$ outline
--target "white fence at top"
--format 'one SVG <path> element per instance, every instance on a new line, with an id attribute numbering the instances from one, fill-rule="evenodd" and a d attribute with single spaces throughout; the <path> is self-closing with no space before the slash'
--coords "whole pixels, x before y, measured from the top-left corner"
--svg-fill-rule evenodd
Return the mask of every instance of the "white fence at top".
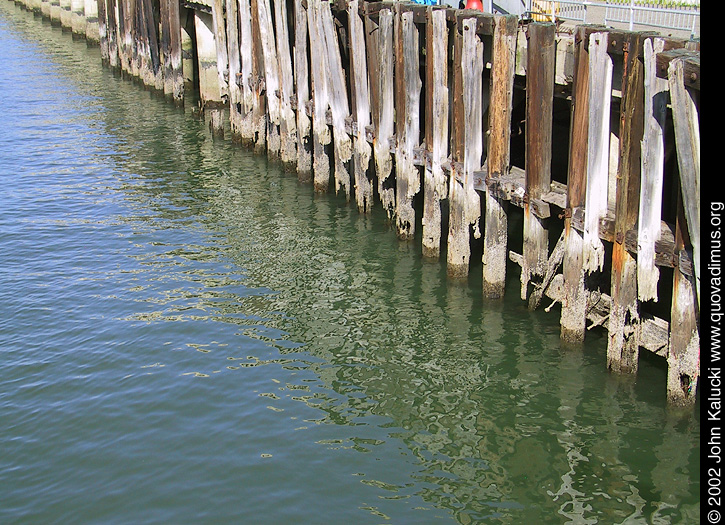
<path id="1" fill-rule="evenodd" d="M 675 6 L 667 7 L 658 2 L 647 2 L 639 0 L 608 0 L 604 1 L 568 0 L 545 1 L 541 0 L 525 0 L 527 6 L 521 17 L 544 21 L 572 21 L 584 23 L 598 23 L 610 26 L 623 26 L 631 30 L 642 30 L 675 31 L 682 34 L 689 33 L 690 38 L 700 38 L 700 0 L 672 2 Z M 496 2 L 493 0 L 494 10 Z"/>

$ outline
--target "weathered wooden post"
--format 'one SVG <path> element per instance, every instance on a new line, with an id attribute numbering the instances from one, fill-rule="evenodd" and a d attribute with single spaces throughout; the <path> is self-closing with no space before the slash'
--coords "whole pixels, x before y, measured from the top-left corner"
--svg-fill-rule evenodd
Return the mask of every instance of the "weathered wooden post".
<path id="1" fill-rule="evenodd" d="M 414 237 L 416 220 L 413 199 L 420 189 L 420 173 L 414 162 L 414 150 L 420 146 L 420 100 L 422 85 L 419 70 L 419 36 L 412 11 L 404 11 L 403 5 L 399 3 L 396 6 L 396 32 L 395 39 L 396 45 L 395 58 L 395 120 L 397 145 L 395 162 L 396 184 L 396 205 L 395 210 L 397 235 L 401 239 L 409 240 Z"/>
<path id="2" fill-rule="evenodd" d="M 102 63 L 105 64 L 110 65 L 109 52 L 108 20 L 107 10 L 108 8 L 108 4 L 107 0 L 89 0 L 96 3 L 98 16 L 98 39 Z"/>
<path id="3" fill-rule="evenodd" d="M 573 219 L 575 214 L 581 212 L 585 203 L 589 118 L 589 40 L 587 27 L 578 27 L 575 37 L 575 60 L 572 95 L 572 109 L 567 189 L 567 200 L 564 225 L 565 245 L 565 255 L 563 261 L 563 280 L 564 294 L 560 319 L 562 340 L 569 343 L 580 343 L 584 340 L 586 329 L 587 296 L 583 260 L 583 234 L 575 228 Z"/>
<path id="4" fill-rule="evenodd" d="M 658 292 L 659 270 L 655 263 L 655 244 L 659 239 L 661 227 L 664 169 L 665 171 L 665 151 L 664 126 L 666 121 L 668 97 L 666 80 L 656 78 L 656 54 L 662 51 L 664 46 L 664 39 L 646 39 L 644 43 L 644 132 L 642 141 L 641 172 L 641 187 L 639 203 L 637 246 L 637 285 L 638 297 L 640 301 L 658 300 Z"/>
<path id="5" fill-rule="evenodd" d="M 693 256 L 694 276 L 699 306 L 700 256 L 700 152 L 699 118 L 693 95 L 686 86 L 685 73 L 686 59 L 680 58 L 671 61 L 668 67 L 668 80 L 672 103 L 678 163 L 681 179 L 682 196 L 689 235 L 693 248 Z M 699 87 L 699 58 L 696 59 L 697 72 L 694 76 Z"/>
<path id="6" fill-rule="evenodd" d="M 212 0 L 212 30 L 214 37 L 214 45 L 216 52 L 216 67 L 217 71 L 220 96 L 222 102 L 228 102 L 229 86 L 228 88 L 229 78 L 228 57 L 226 39 L 225 14 L 225 5 L 224 0 Z"/>
<path id="7" fill-rule="evenodd" d="M 240 19 L 237 0 L 225 0 L 226 24 L 226 38 L 228 62 L 229 118 L 232 141 L 237 142 L 242 140 L 241 130 L 242 110 L 242 94 L 241 83 L 240 31 L 239 24 Z"/>
<path id="8" fill-rule="evenodd" d="M 605 262 L 604 246 L 600 237 L 600 220 L 606 216 L 608 203 L 610 132 L 610 114 L 612 94 L 611 88 L 613 67 L 612 60 L 608 53 L 608 32 L 600 32 L 589 35 L 589 113 L 586 173 L 586 188 L 584 218 L 584 269 L 589 273 L 602 270 Z"/>
<path id="9" fill-rule="evenodd" d="M 86 32 L 85 0 L 71 0 L 71 10 L 70 25 L 72 33 L 75 37 L 85 38 Z"/>
<path id="10" fill-rule="evenodd" d="M 488 179 L 485 192 L 485 208 L 483 258 L 483 296 L 489 298 L 503 298 L 508 255 L 507 244 L 508 223 L 507 214 L 507 203 L 493 194 L 490 187 L 491 181 L 506 176 L 510 169 L 510 146 L 513 85 L 515 73 L 515 55 L 518 20 L 516 16 L 496 16 L 494 22 L 493 55 L 492 61 L 487 158 Z"/>
<path id="11" fill-rule="evenodd" d="M 683 264 L 677 264 L 674 270 L 673 283 L 673 296 L 671 308 L 669 348 L 667 354 L 668 371 L 667 376 L 667 401 L 674 406 L 692 406 L 695 402 L 700 370 L 700 343 L 696 304 L 697 294 L 694 275 L 685 275 L 682 269 Z M 678 212 L 675 229 L 675 253 L 679 261 L 686 252 L 689 241 L 684 208 L 678 194 Z"/>
<path id="12" fill-rule="evenodd" d="M 352 105 L 354 109 L 354 139 L 353 166 L 354 192 L 358 210 L 362 213 L 368 213 L 372 210 L 373 200 L 373 191 L 372 182 L 368 176 L 368 170 L 372 154 L 372 150 L 367 140 L 367 131 L 371 121 L 370 99 L 369 94 L 365 34 L 363 22 L 360 16 L 358 0 L 350 0 L 347 7 L 348 19 L 351 79 L 351 91 Z"/>
<path id="13" fill-rule="evenodd" d="M 333 142 L 335 191 L 344 193 L 348 201 L 351 196 L 352 186 L 349 167 L 353 151 L 352 141 L 346 129 L 346 119 L 350 116 L 345 75 L 342 65 L 339 42 L 329 2 L 321 2 L 320 14 L 321 32 L 327 56 L 325 63 L 327 70 L 326 74 L 329 98 L 330 113 L 332 118 L 332 132 Z"/>
<path id="14" fill-rule="evenodd" d="M 242 143 L 253 148 L 254 152 L 261 153 L 266 149 L 266 119 L 264 98 L 262 94 L 263 86 L 263 61 L 259 36 L 258 16 L 252 14 L 257 12 L 256 0 L 238 0 L 240 50 L 244 50 L 240 56 L 241 62 L 240 77 L 242 89 L 242 114 L 240 122 L 240 132 Z"/>
<path id="15" fill-rule="evenodd" d="M 524 234 L 521 276 L 521 299 L 527 300 L 530 280 L 544 278 L 548 268 L 548 232 L 541 217 L 536 215 L 534 203 L 551 189 L 552 132 L 555 59 L 555 28 L 554 24 L 530 23 L 527 28 L 526 109 L 526 197 L 524 201 Z"/>
<path id="16" fill-rule="evenodd" d="M 60 25 L 65 29 L 71 29 L 72 4 L 72 0 L 59 0 L 60 10 L 59 17 Z"/>
<path id="17" fill-rule="evenodd" d="M 287 0 L 274 0 L 275 29 L 279 76 L 279 105 L 280 161 L 286 170 L 291 171 L 295 169 L 297 157 L 297 143 L 296 116 L 292 103 L 294 95 L 294 77 L 292 57 L 290 47 L 289 23 L 287 17 Z"/>
<path id="18" fill-rule="evenodd" d="M 313 156 L 314 189 L 318 192 L 326 192 L 329 186 L 330 172 L 330 162 L 326 146 L 331 143 L 332 137 L 327 122 L 327 112 L 329 105 L 329 98 L 326 71 L 328 71 L 326 47 L 322 29 L 320 0 L 311 0 L 308 4 L 308 19 L 310 50 L 310 59 L 313 107 L 312 112 Z"/>
<path id="19" fill-rule="evenodd" d="M 294 1 L 295 23 L 294 65 L 295 81 L 297 142 L 297 153 L 296 166 L 299 182 L 312 182 L 312 154 L 311 131 L 311 121 L 307 111 L 307 106 L 310 99 L 309 54 L 307 8 L 299 1 Z"/>
<path id="20" fill-rule="evenodd" d="M 607 362 L 611 370 L 634 374 L 638 370 L 640 316 L 637 289 L 637 260 L 625 245 L 625 237 L 628 231 L 636 228 L 640 191 L 641 145 L 644 122 L 644 80 L 642 59 L 644 35 L 640 33 L 625 34 L 624 59 L 622 78 L 622 97 L 620 113 L 620 145 L 616 192 L 615 227 L 612 260 L 611 283 L 611 305 L 608 326 L 608 338 Z"/>
<path id="21" fill-rule="evenodd" d="M 425 132 L 426 154 L 424 177 L 424 194 L 422 228 L 422 252 L 425 257 L 436 258 L 440 256 L 442 232 L 441 200 L 448 198 L 447 179 L 442 167 L 448 156 L 448 121 L 449 117 L 448 106 L 449 101 L 448 80 L 448 32 L 445 10 L 430 6 L 428 10 L 426 32 L 426 115 Z"/>
<path id="22" fill-rule="evenodd" d="M 266 133 L 267 154 L 270 159 L 279 159 L 280 149 L 280 137 L 279 126 L 280 122 L 279 77 L 279 70 L 274 30 L 272 23 L 269 0 L 256 0 L 257 11 L 252 13 L 253 19 L 257 16 L 257 26 L 259 30 L 259 39 L 261 47 L 265 89 L 267 122 Z"/>
<path id="23" fill-rule="evenodd" d="M 98 45 L 100 40 L 99 27 L 99 21 L 98 2 L 95 0 L 84 0 L 85 33 L 85 37 L 88 43 L 94 45 Z"/>
<path id="24" fill-rule="evenodd" d="M 224 122 L 222 116 L 222 110 L 228 97 L 228 89 L 225 84 L 221 83 L 224 78 L 222 71 L 226 69 L 228 63 L 218 64 L 220 55 L 226 56 L 226 52 L 221 53 L 217 48 L 222 46 L 226 47 L 225 36 L 218 40 L 219 34 L 218 27 L 220 15 L 214 16 L 213 9 L 220 9 L 219 0 L 217 0 L 211 13 L 194 9 L 194 15 L 199 81 L 199 93 L 201 106 L 204 116 L 209 119 L 209 127 L 214 136 L 223 136 L 224 130 Z"/>
<path id="25" fill-rule="evenodd" d="M 179 5 L 178 0 L 161 0 L 160 8 L 161 24 L 161 42 L 160 47 L 163 63 L 162 75 L 164 83 L 163 89 L 165 96 L 169 97 L 176 105 L 182 105 L 184 98 L 184 84 L 182 58 L 181 23 Z"/>
<path id="26" fill-rule="evenodd" d="M 367 3 L 366 29 L 372 108 L 372 116 L 374 132 L 373 148 L 378 185 L 378 192 L 382 206 L 389 220 L 393 219 L 395 207 L 395 188 L 391 181 L 393 159 L 390 148 L 390 140 L 394 134 L 394 72 L 393 21 L 392 4 Z M 374 21 L 370 9 L 374 6 L 383 6 L 377 13 L 377 25 Z"/>
<path id="27" fill-rule="evenodd" d="M 675 250 L 679 261 L 683 260 L 688 245 L 692 246 L 692 275 L 684 275 L 683 264 L 677 264 L 675 269 L 671 323 L 670 345 L 667 358 L 668 362 L 667 394 L 669 402 L 675 405 L 694 405 L 700 368 L 698 319 L 696 313 L 699 309 L 700 295 L 700 157 L 699 118 L 693 94 L 686 85 L 685 66 L 687 62 L 685 58 L 675 58 L 668 65 L 668 84 L 672 99 L 673 119 L 680 177 L 680 187 Z M 695 62 L 697 69 L 688 75 L 687 82 L 695 79 L 699 87 L 699 56 Z M 719 213 L 723 210 L 711 210 Z"/>
<path id="28" fill-rule="evenodd" d="M 473 172 L 480 169 L 483 149 L 482 90 L 483 58 L 483 45 L 476 33 L 477 21 L 475 17 L 456 21 L 454 48 L 453 117 L 454 132 L 451 148 L 453 153 L 448 195 L 449 205 L 449 225 L 447 245 L 447 272 L 450 277 L 459 278 L 468 276 L 471 255 L 470 230 L 473 225 L 475 234 L 480 236 L 478 223 L 481 215 L 480 199 L 473 185 Z"/>

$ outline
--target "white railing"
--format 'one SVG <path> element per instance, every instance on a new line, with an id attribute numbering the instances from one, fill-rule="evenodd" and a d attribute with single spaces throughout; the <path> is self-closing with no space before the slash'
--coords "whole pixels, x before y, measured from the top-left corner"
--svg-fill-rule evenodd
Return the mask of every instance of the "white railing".
<path id="1" fill-rule="evenodd" d="M 673 30 L 682 33 L 688 33 L 691 38 L 699 37 L 700 15 L 700 0 L 679 1 L 676 6 L 668 7 L 654 1 L 616 0 L 597 1 L 579 0 L 528 0 L 528 8 L 523 17 L 541 21 L 571 21 L 585 23 L 600 23 L 606 25 L 618 25 L 633 30 Z"/>

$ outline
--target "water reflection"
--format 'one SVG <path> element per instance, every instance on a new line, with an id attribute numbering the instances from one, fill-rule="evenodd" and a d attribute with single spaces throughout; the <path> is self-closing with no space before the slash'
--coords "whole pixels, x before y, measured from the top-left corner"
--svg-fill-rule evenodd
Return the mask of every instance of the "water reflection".
<path id="1" fill-rule="evenodd" d="M 226 141 L 212 140 L 204 123 L 189 109 L 179 110 L 100 68 L 96 51 L 81 49 L 58 30 L 2 7 L 45 54 L 56 56 L 73 89 L 86 94 L 77 105 L 84 123 L 105 139 L 92 153 L 109 170 L 101 188 L 94 189 L 95 203 L 109 212 L 95 223 L 110 228 L 117 239 L 115 256 L 124 262 L 84 276 L 104 282 L 97 298 L 116 305 L 106 313 L 148 342 L 143 351 L 125 350 L 135 372 L 123 375 L 128 383 L 149 377 L 207 381 L 198 390 L 208 397 L 184 398 L 193 405 L 217 397 L 231 397 L 214 417 L 225 420 L 242 410 L 263 444 L 246 455 L 254 458 L 244 479 L 264 486 L 245 491 L 265 491 L 280 474 L 271 474 L 269 463 L 284 465 L 285 474 L 313 468 L 323 455 L 338 458 L 355 476 L 342 490 L 331 482 L 326 494 L 336 494 L 337 506 L 357 505 L 373 523 L 389 517 L 393 522 L 528 523 L 699 522 L 699 426 L 696 416 L 674 417 L 663 406 L 664 375 L 656 366 L 644 366 L 636 385 L 615 381 L 604 370 L 605 341 L 594 334 L 583 351 L 560 349 L 556 315 L 529 311 L 517 299 L 518 276 L 512 275 L 512 289 L 504 303 L 483 303 L 476 275 L 466 284 L 448 282 L 444 264 L 423 261 L 417 243 L 399 243 L 380 209 L 365 218 L 339 196 L 317 195 L 290 175 Z M 299 481 L 286 484 L 289 493 L 255 501 L 256 508 L 282 507 L 281 499 L 298 511 L 307 506 L 303 473 Z M 243 454 L 237 442 L 222 447 L 225 452 Z M 364 487 L 365 492 L 341 496 L 352 485 Z M 243 431 L 238 427 L 219 425 L 225 435 Z"/>

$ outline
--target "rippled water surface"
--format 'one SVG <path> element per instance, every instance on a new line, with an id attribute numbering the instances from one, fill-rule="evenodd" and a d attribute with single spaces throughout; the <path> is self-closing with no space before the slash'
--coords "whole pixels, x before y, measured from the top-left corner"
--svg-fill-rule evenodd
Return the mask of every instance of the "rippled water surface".
<path id="1" fill-rule="evenodd" d="M 447 282 L 444 264 L 423 261 L 418 243 L 399 243 L 379 208 L 367 218 L 335 195 L 318 195 L 277 166 L 225 140 L 212 140 L 206 124 L 189 108 L 180 110 L 102 67 L 99 51 L 6 0 L 0 0 L 0 174 L 2 178 L 0 226 L 0 523 L 111 523 L 390 524 L 487 523 L 699 523 L 699 415 L 668 412 L 664 403 L 665 367 L 654 358 L 644 355 L 636 382 L 614 377 L 605 371 L 605 340 L 594 330 L 582 350 L 560 348 L 557 310 L 529 312 L 518 297 L 515 273 L 505 302 L 483 303 L 475 274 L 467 285 Z"/>

